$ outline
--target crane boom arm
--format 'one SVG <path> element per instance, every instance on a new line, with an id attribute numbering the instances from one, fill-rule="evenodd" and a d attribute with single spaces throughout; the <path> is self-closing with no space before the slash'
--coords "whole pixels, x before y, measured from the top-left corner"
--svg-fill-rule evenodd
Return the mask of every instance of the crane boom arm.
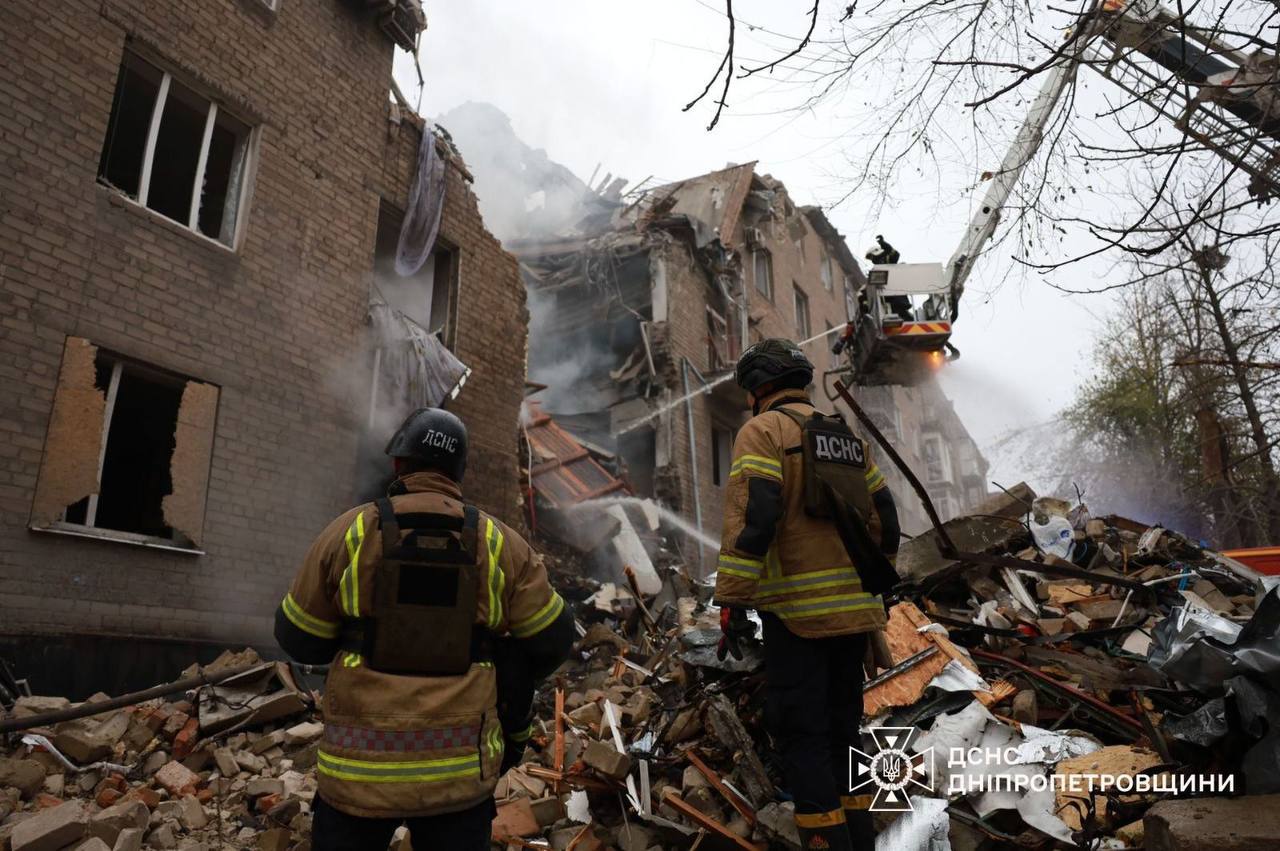
<path id="1" fill-rule="evenodd" d="M 950 289 L 950 312 L 953 320 L 957 314 L 959 301 L 975 260 L 988 240 L 992 237 L 998 225 L 1002 211 L 1027 164 L 1031 161 L 1043 141 L 1044 132 L 1066 87 L 1075 75 L 1078 65 L 1073 59 L 1065 58 L 1049 71 L 1019 130 L 991 182 L 960 243 L 948 264 L 944 273 Z"/>

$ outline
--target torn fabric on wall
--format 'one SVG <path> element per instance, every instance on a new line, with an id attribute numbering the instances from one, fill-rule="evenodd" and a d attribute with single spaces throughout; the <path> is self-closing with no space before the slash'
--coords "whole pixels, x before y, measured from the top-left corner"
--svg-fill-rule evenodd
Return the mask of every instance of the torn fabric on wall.
<path id="1" fill-rule="evenodd" d="M 395 261 L 396 273 L 403 277 L 412 276 L 421 269 L 431 252 L 437 237 L 446 190 L 446 176 L 445 163 L 437 154 L 435 133 L 430 125 L 424 125 L 416 175 L 409 195 L 406 213 L 400 232 Z"/>
<path id="2" fill-rule="evenodd" d="M 380 301 L 370 303 L 370 319 L 379 342 L 375 357 L 375 372 L 378 392 L 385 394 L 384 398 L 375 400 L 374 408 L 396 405 L 405 410 L 421 407 L 440 407 L 460 390 L 471 370 L 450 351 L 438 337 L 401 312 Z"/>

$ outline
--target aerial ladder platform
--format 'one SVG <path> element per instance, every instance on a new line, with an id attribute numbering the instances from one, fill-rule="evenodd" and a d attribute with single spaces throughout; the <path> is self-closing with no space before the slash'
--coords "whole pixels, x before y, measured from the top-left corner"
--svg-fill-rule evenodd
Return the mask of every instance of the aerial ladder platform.
<path id="1" fill-rule="evenodd" d="M 1147 0 L 1101 0 L 1079 20 L 1084 36 L 1067 38 L 1059 61 L 1047 71 L 1043 84 L 948 263 L 898 263 L 898 252 L 883 240 L 867 255 L 873 262 L 854 306 L 855 314 L 833 347 L 836 354 L 845 354 L 853 385 L 916 384 L 959 353 L 950 340 L 968 276 L 999 225 L 1000 215 L 1025 168 L 1038 151 L 1064 92 L 1085 65 L 1164 117 L 1203 150 L 1210 151 L 1249 177 L 1248 192 L 1262 204 L 1280 194 L 1280 59 L 1264 49 L 1248 53 L 1226 44 L 1211 31 L 1195 26 L 1161 4 Z"/>

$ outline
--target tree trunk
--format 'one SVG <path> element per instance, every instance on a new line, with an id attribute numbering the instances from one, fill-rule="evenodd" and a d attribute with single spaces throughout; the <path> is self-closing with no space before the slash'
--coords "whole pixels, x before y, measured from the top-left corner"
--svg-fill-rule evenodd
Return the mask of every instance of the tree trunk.
<path id="1" fill-rule="evenodd" d="M 1227 322 L 1220 298 L 1213 284 L 1210 270 L 1202 265 L 1196 265 L 1223 347 L 1227 360 L 1250 426 L 1251 435 L 1257 451 L 1263 483 L 1265 508 L 1264 513 L 1267 518 L 1271 543 L 1280 542 L 1280 483 L 1272 460 L 1270 443 L 1244 366 L 1239 356 L 1239 351 Z"/>

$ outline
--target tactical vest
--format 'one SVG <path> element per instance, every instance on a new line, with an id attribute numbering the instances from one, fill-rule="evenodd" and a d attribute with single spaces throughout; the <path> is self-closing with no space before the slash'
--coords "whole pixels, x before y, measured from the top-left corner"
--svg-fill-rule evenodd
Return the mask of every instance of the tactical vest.
<path id="1" fill-rule="evenodd" d="M 376 502 L 382 534 L 382 562 L 373 575 L 373 614 L 360 620 L 356 639 L 367 665 L 373 670 L 385 673 L 419 676 L 454 676 L 466 673 L 472 663 L 485 655 L 488 633 L 475 625 L 477 605 L 477 533 L 479 513 L 475 506 L 465 505 L 463 517 L 426 513 L 396 514 L 389 499 L 380 497 Z"/>
<path id="2" fill-rule="evenodd" d="M 806 514 L 817 519 L 834 520 L 831 502 L 824 489 L 828 487 L 856 510 L 864 522 L 871 516 L 872 502 L 866 479 L 867 461 L 865 445 L 840 418 L 814 411 L 809 417 L 780 405 L 772 408 L 788 416 L 800 427 L 803 468 L 803 503 Z"/>

